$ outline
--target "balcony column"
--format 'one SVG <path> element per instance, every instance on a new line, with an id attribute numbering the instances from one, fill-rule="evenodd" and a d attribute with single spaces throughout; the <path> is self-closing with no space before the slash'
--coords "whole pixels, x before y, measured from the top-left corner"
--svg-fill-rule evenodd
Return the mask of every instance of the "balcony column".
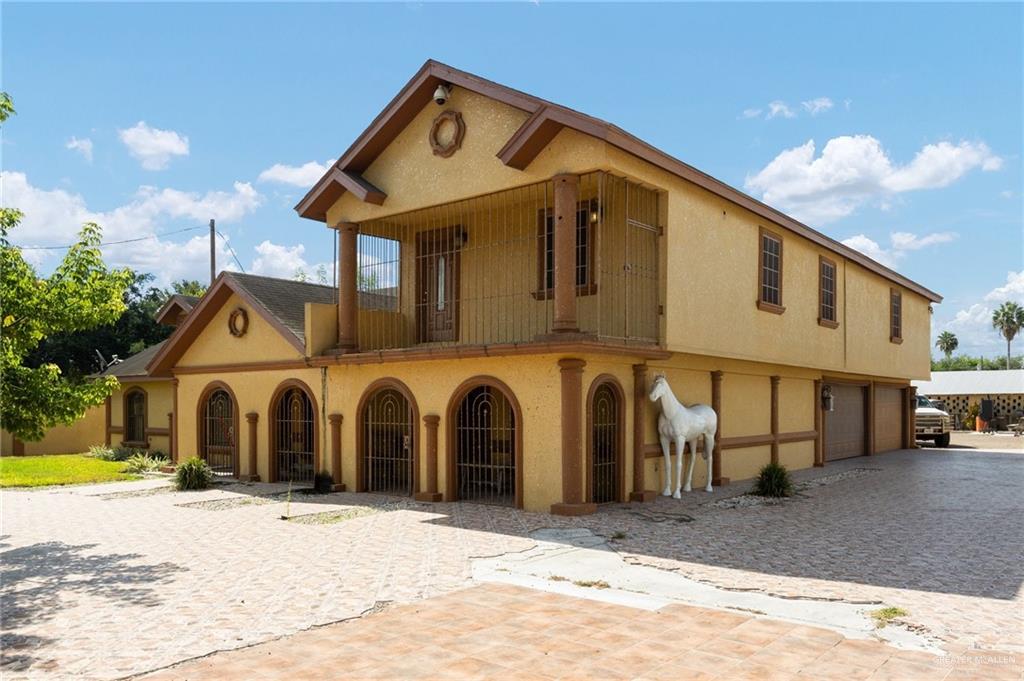
<path id="1" fill-rule="evenodd" d="M 258 420 L 259 416 L 257 412 L 250 412 L 245 415 L 248 426 L 248 454 L 247 475 L 243 478 L 248 481 L 255 482 L 260 480 L 258 473 Z"/>
<path id="2" fill-rule="evenodd" d="M 339 234 L 338 279 L 338 338 L 337 351 L 341 353 L 358 351 L 358 294 L 357 290 L 358 250 L 357 241 L 359 225 L 355 223 L 343 222 L 337 226 Z"/>
<path id="3" fill-rule="evenodd" d="M 558 361 L 561 377 L 561 426 L 562 430 L 561 445 L 562 502 L 551 505 L 551 513 L 557 515 L 575 516 L 588 514 L 596 512 L 596 503 L 583 503 L 583 450 L 582 377 L 583 369 L 586 364 L 585 360 L 565 358 Z"/>
<path id="4" fill-rule="evenodd" d="M 553 288 L 554 310 L 552 331 L 558 333 L 578 333 L 575 284 L 576 278 L 576 218 L 579 189 L 579 176 L 570 174 L 560 174 L 553 177 L 554 191 L 553 234 Z"/>
<path id="5" fill-rule="evenodd" d="M 437 414 L 428 414 L 423 416 L 423 420 L 426 431 L 425 445 L 426 457 L 426 474 L 425 488 L 415 494 L 416 501 L 437 502 L 442 501 L 442 495 L 438 491 L 438 429 L 440 418 Z"/>

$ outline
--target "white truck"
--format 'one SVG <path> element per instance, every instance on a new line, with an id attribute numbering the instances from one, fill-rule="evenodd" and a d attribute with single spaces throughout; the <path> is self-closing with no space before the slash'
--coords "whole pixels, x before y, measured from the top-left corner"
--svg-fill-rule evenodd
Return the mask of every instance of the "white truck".
<path id="1" fill-rule="evenodd" d="M 926 396 L 918 395 L 915 413 L 915 440 L 932 440 L 937 447 L 947 447 L 950 442 L 951 420 L 948 413 L 938 408 Z"/>

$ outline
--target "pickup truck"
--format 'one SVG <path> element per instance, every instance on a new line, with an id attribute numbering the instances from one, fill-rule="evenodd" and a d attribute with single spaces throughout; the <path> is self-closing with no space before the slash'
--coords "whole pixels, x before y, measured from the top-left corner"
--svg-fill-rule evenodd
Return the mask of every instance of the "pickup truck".
<path id="1" fill-rule="evenodd" d="M 937 447 L 947 447 L 950 442 L 951 420 L 949 414 L 936 407 L 926 396 L 918 395 L 915 413 L 915 440 L 932 440 Z"/>

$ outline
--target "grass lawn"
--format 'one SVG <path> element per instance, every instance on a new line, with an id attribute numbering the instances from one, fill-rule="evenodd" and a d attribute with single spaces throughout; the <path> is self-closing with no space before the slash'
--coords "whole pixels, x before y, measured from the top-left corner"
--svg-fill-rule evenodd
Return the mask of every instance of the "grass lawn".
<path id="1" fill-rule="evenodd" d="M 124 462 L 110 462 L 78 454 L 31 456 L 19 457 L 0 457 L 0 487 L 31 487 L 102 482 L 138 479 L 141 476 L 123 473 Z"/>

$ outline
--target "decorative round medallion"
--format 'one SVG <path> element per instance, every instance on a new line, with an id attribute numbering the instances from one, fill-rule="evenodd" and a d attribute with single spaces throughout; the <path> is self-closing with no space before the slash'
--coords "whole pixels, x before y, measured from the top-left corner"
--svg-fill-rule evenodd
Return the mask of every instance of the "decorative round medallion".
<path id="1" fill-rule="evenodd" d="M 447 158 L 453 155 L 461 146 L 465 133 L 465 124 L 460 112 L 452 110 L 445 110 L 434 119 L 429 136 L 429 140 L 434 154 L 443 158 Z"/>
<path id="2" fill-rule="evenodd" d="M 232 311 L 229 317 L 228 324 L 229 332 L 236 337 L 241 337 L 245 335 L 247 331 L 249 321 L 247 311 L 240 307 Z"/>

